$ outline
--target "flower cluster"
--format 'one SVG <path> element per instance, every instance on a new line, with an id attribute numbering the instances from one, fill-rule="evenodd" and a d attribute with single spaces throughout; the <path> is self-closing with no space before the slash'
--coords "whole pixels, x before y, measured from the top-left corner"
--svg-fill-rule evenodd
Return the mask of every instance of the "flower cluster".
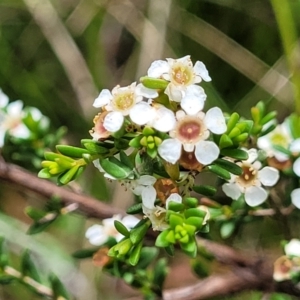
<path id="1" fill-rule="evenodd" d="M 154 245 L 165 248 L 171 255 L 175 245 L 179 245 L 184 252 L 193 257 L 197 254 L 196 234 L 209 231 L 209 221 L 220 225 L 221 236 L 225 238 L 231 235 L 241 219 L 252 214 L 257 207 L 262 208 L 269 206 L 272 202 L 268 200 L 280 179 L 281 172 L 293 179 L 293 187 L 288 187 L 291 191 L 291 200 L 295 207 L 300 208 L 300 189 L 299 185 L 300 167 L 300 131 L 298 119 L 292 116 L 276 127 L 275 112 L 266 113 L 265 103 L 261 102 L 251 109 L 252 119 L 247 121 L 237 113 L 226 114 L 218 107 L 204 108 L 208 97 L 202 83 L 212 81 L 203 62 L 192 63 L 190 55 L 177 59 L 156 60 L 151 64 L 145 76 L 125 87 L 117 86 L 111 90 L 103 89 L 95 100 L 93 106 L 98 109 L 93 121 L 94 125 L 90 131 L 91 139 L 82 139 L 82 148 L 60 145 L 56 147 L 59 153 L 47 152 L 39 176 L 45 178 L 56 176 L 59 184 L 65 184 L 77 178 L 90 162 L 109 180 L 117 181 L 135 195 L 135 201 L 127 210 L 127 214 L 142 214 L 141 220 L 117 216 L 103 221 L 102 225 L 95 225 L 88 229 L 86 236 L 92 244 L 102 247 L 113 236 L 116 243 L 108 250 L 108 255 L 118 260 L 127 261 L 136 264 L 142 252 L 144 238 L 149 228 L 159 232 Z M 224 205 L 214 198 L 220 185 L 219 194 L 228 197 L 225 201 L 231 205 Z M 209 173 L 215 175 L 216 184 L 207 185 L 205 175 Z M 197 195 L 208 197 L 199 199 Z M 128 220 L 135 221 L 127 225 Z"/>

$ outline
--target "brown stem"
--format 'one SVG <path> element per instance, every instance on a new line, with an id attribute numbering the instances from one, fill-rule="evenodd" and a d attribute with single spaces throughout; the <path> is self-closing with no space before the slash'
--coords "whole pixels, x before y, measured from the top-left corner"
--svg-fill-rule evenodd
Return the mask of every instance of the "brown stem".
<path id="1" fill-rule="evenodd" d="M 0 160 L 0 179 L 16 184 L 28 190 L 35 192 L 48 198 L 55 197 L 59 197 L 65 205 L 69 205 L 75 203 L 78 205 L 79 210 L 88 216 L 101 219 L 108 218 L 115 214 L 124 214 L 124 212 L 116 208 L 114 208 L 94 198 L 81 194 L 79 194 L 65 188 L 57 186 L 57 185 L 47 180 L 41 179 L 35 175 L 15 165 L 7 163 L 3 160 Z"/>

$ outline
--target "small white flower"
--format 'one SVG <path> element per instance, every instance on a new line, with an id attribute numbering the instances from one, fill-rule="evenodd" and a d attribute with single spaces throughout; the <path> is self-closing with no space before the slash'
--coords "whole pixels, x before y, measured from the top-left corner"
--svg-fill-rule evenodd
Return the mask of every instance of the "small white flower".
<path id="1" fill-rule="evenodd" d="M 293 165 L 293 170 L 295 174 L 299 177 L 300 177 L 300 157 L 296 159 Z"/>
<path id="2" fill-rule="evenodd" d="M 298 208 L 299 210 L 300 208 L 300 188 L 298 188 L 294 189 L 291 193 L 291 200 L 294 206 Z"/>
<path id="3" fill-rule="evenodd" d="M 9 100 L 8 96 L 7 95 L 3 93 L 2 89 L 0 89 L 0 108 L 2 108 L 6 106 L 8 104 Z"/>
<path id="4" fill-rule="evenodd" d="M 121 127 L 124 121 L 124 117 L 130 114 L 131 109 L 135 107 L 135 105 L 143 100 L 143 97 L 153 98 L 158 96 L 157 91 L 147 88 L 140 84 L 136 86 L 135 82 L 129 86 L 125 87 L 116 86 L 111 92 L 106 89 L 102 90 L 99 95 L 95 100 L 93 106 L 95 107 L 104 109 L 109 112 L 104 118 L 103 125 L 106 130 L 110 132 L 114 132 L 118 131 Z"/>
<path id="5" fill-rule="evenodd" d="M 162 207 L 158 206 L 155 206 L 155 198 L 154 200 L 149 198 L 143 198 L 143 212 L 145 216 L 149 218 L 152 224 L 153 230 L 158 231 L 162 231 L 168 228 L 169 228 L 169 224 L 167 223 L 165 218 L 166 216 L 166 209 Z M 182 203 L 182 198 L 179 194 L 175 193 L 172 193 L 166 200 L 166 207 L 168 208 L 170 201 L 176 202 L 178 203 Z"/>
<path id="6" fill-rule="evenodd" d="M 286 255 L 291 256 L 296 256 L 300 257 L 300 240 L 296 239 L 292 239 L 291 241 L 284 246 L 284 250 L 286 254 Z"/>
<path id="7" fill-rule="evenodd" d="M 273 148 L 275 147 L 273 146 L 280 146 L 286 149 L 288 149 L 289 148 L 293 138 L 292 137 L 287 122 L 284 122 L 284 123 L 277 125 L 275 129 L 266 135 L 263 136 L 258 138 L 257 143 L 258 147 L 266 152 L 266 153 L 268 157 L 272 157 L 274 156 L 278 161 L 282 162 L 287 160 L 290 158 L 286 154 Z"/>
<path id="8" fill-rule="evenodd" d="M 169 97 L 172 101 L 181 102 L 187 95 L 189 96 L 194 95 L 195 101 L 204 102 L 206 98 L 203 88 L 195 88 L 195 84 L 201 82 L 202 80 L 207 81 L 212 81 L 205 66 L 201 61 L 197 61 L 194 67 L 189 55 L 181 58 L 177 59 L 173 59 L 169 58 L 165 61 L 159 60 L 153 62 L 148 70 L 148 76 L 156 78 L 162 78 L 170 82 L 166 88 L 165 92 Z"/>
<path id="9" fill-rule="evenodd" d="M 143 175 L 138 179 L 129 181 L 127 186 L 131 189 L 134 194 L 142 197 L 143 202 L 148 203 L 149 202 L 154 203 L 156 199 L 156 195 L 157 195 L 155 188 L 153 186 L 156 181 L 156 178 L 152 176 L 148 175 Z"/>
<path id="10" fill-rule="evenodd" d="M 157 130 L 161 132 L 167 132 L 174 128 L 176 121 L 174 114 L 172 111 L 161 105 L 152 106 L 148 103 L 144 102 L 140 102 L 131 109 L 130 113 L 130 117 L 132 121 L 138 125 L 146 125 L 152 127 Z"/>
<path id="11" fill-rule="evenodd" d="M 133 216 L 125 216 L 122 220 L 121 215 L 115 215 L 111 218 L 107 218 L 102 221 L 102 225 L 98 225 L 98 224 L 92 226 L 87 229 L 85 236 L 89 241 L 92 245 L 94 245 L 98 246 L 103 244 L 110 238 L 115 238 L 118 243 L 123 237 L 123 235 L 119 233 L 116 229 L 114 225 L 114 223 L 116 220 L 121 222 L 127 229 L 130 229 L 134 227 L 139 221 L 140 220 Z"/>
<path id="12" fill-rule="evenodd" d="M 7 132 L 12 136 L 16 137 L 17 138 L 22 138 L 26 139 L 30 136 L 30 132 L 29 130 L 24 124 L 22 120 L 24 116 L 23 107 L 23 103 L 21 100 L 17 100 L 8 104 L 6 107 L 6 112 L 0 112 L 0 147 L 2 147 L 4 143 L 4 137 L 6 132 Z"/>
<path id="13" fill-rule="evenodd" d="M 213 141 L 206 141 L 211 132 L 218 134 L 224 133 L 226 130 L 226 126 L 225 119 L 222 112 L 219 108 L 215 107 L 210 109 L 207 113 L 199 112 L 195 115 L 189 115 L 182 111 L 178 111 L 176 114 L 177 119 L 177 123 L 174 129 L 170 131 L 171 139 L 165 139 L 158 148 L 158 151 L 161 157 L 170 163 L 175 164 L 181 156 L 182 146 L 186 152 L 191 152 L 195 151 L 195 156 L 199 163 L 206 165 L 214 161 L 219 155 L 219 148 Z"/>
<path id="14" fill-rule="evenodd" d="M 265 167 L 261 169 L 261 163 L 256 160 L 258 156 L 256 149 L 251 149 L 247 151 L 249 157 L 247 160 L 237 163 L 243 170 L 243 174 L 239 176 L 231 174 L 231 178 L 229 182 L 223 185 L 222 188 L 225 194 L 235 200 L 239 198 L 241 194 L 244 194 L 246 203 L 252 207 L 257 206 L 263 203 L 267 198 L 268 194 L 265 189 L 261 187 L 261 185 L 268 186 L 274 186 L 277 182 L 279 178 L 279 171 L 272 167 Z"/>

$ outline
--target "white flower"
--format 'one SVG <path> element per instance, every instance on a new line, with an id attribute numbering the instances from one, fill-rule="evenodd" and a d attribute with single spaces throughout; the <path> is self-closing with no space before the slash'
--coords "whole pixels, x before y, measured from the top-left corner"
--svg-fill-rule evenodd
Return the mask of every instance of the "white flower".
<path id="1" fill-rule="evenodd" d="M 171 139 L 165 139 L 158 148 L 158 151 L 161 157 L 170 163 L 175 164 L 181 156 L 182 146 L 186 152 L 191 152 L 195 151 L 195 156 L 198 162 L 204 165 L 210 164 L 212 162 L 219 156 L 219 148 L 214 142 L 205 140 L 210 136 L 210 132 L 217 134 L 223 134 L 226 130 L 226 126 L 225 119 L 222 112 L 219 108 L 215 107 L 210 109 L 207 113 L 199 112 L 195 115 L 186 114 L 182 111 L 177 111 L 176 116 L 178 121 L 174 129 L 170 133 Z"/>
<path id="2" fill-rule="evenodd" d="M 267 198 L 268 194 L 265 189 L 261 187 L 261 185 L 268 186 L 274 186 L 277 182 L 279 178 L 279 171 L 272 167 L 265 167 L 261 169 L 261 163 L 256 160 L 258 156 L 256 149 L 251 149 L 247 151 L 249 156 L 247 160 L 237 163 L 243 170 L 243 174 L 239 176 L 231 174 L 231 178 L 229 182 L 223 185 L 222 188 L 226 195 L 232 199 L 236 200 L 244 193 L 246 203 L 252 207 L 257 206 L 263 203 Z"/>
<path id="3" fill-rule="evenodd" d="M 6 106 L 8 104 L 9 100 L 8 96 L 7 95 L 3 93 L 2 89 L 0 89 L 0 108 L 2 108 Z"/>
<path id="4" fill-rule="evenodd" d="M 123 237 L 123 235 L 119 233 L 116 229 L 114 225 L 114 223 L 116 220 L 121 222 L 127 229 L 130 229 L 134 227 L 139 221 L 140 220 L 133 216 L 125 216 L 122 220 L 121 215 L 115 215 L 111 218 L 107 218 L 102 221 L 102 225 L 98 225 L 98 224 L 92 226 L 87 229 L 85 236 L 89 241 L 92 245 L 94 245 L 98 246 L 104 244 L 111 236 L 111 238 L 115 238 L 118 243 Z"/>
<path id="5" fill-rule="evenodd" d="M 158 206 L 155 206 L 155 200 L 157 199 L 149 198 L 144 198 L 142 199 L 143 207 L 143 212 L 150 220 L 152 224 L 153 230 L 158 231 L 162 231 L 168 228 L 169 228 L 169 224 L 167 223 L 165 218 L 166 214 L 166 209 L 162 207 Z M 168 208 L 170 201 L 181 203 L 182 199 L 180 195 L 176 193 L 172 193 L 166 200 L 166 207 Z"/>
<path id="6" fill-rule="evenodd" d="M 300 188 L 298 188 L 294 189 L 291 193 L 291 200 L 294 206 L 298 208 L 299 210 L 300 208 Z"/>
<path id="7" fill-rule="evenodd" d="M 258 138 L 257 143 L 258 147 L 266 152 L 268 157 L 272 157 L 274 156 L 277 160 L 281 162 L 285 161 L 289 159 L 288 155 L 282 152 L 275 149 L 274 150 L 274 146 L 280 146 L 286 149 L 288 149 L 289 148 L 292 141 L 292 137 L 287 122 L 284 122 L 284 123 L 277 125 L 275 129 L 266 135 L 263 136 Z"/>
<path id="8" fill-rule="evenodd" d="M 156 181 L 156 178 L 152 176 L 148 175 L 143 175 L 138 179 L 129 181 L 127 186 L 131 189 L 134 194 L 142 197 L 142 200 L 148 202 L 152 202 L 154 203 L 156 199 L 156 194 L 157 194 L 155 189 L 153 186 Z"/>
<path id="9" fill-rule="evenodd" d="M 291 143 L 290 150 L 292 152 L 295 154 L 299 154 L 300 152 L 300 138 L 298 138 Z M 295 161 L 293 165 L 293 170 L 295 174 L 299 177 L 300 177 L 300 157 L 298 157 Z"/>
<path id="10" fill-rule="evenodd" d="M 130 117 L 132 121 L 138 125 L 146 125 L 152 127 L 157 130 L 161 132 L 167 132 L 174 128 L 176 122 L 174 114 L 172 111 L 161 105 L 152 106 L 148 103 L 144 102 L 140 102 L 131 109 L 130 113 Z"/>
<path id="11" fill-rule="evenodd" d="M 166 88 L 165 93 L 169 96 L 170 100 L 174 101 L 179 102 L 183 101 L 186 96 L 191 97 L 189 96 L 193 95 L 194 101 L 201 103 L 197 105 L 203 104 L 206 98 L 206 96 L 203 89 L 195 85 L 203 80 L 206 81 L 212 81 L 205 66 L 201 61 L 197 61 L 194 67 L 189 55 L 178 59 L 167 58 L 166 61 L 159 60 L 153 62 L 148 70 L 148 76 L 156 78 L 162 78 L 170 82 Z"/>
<path id="12" fill-rule="evenodd" d="M 6 112 L 0 112 L 0 147 L 3 147 L 5 134 L 7 132 L 12 136 L 16 137 L 17 138 L 22 138 L 26 139 L 30 136 L 30 132 L 28 128 L 26 127 L 22 121 L 22 120 L 24 116 L 23 107 L 23 102 L 20 100 L 12 102 L 6 106 Z"/>
<path id="13" fill-rule="evenodd" d="M 110 132 L 115 132 L 119 130 L 122 126 L 124 121 L 124 117 L 127 116 L 135 105 L 143 100 L 143 97 L 153 98 L 159 96 L 156 90 L 149 89 L 140 84 L 136 86 L 135 82 L 129 86 L 125 87 L 116 86 L 111 92 L 106 89 L 102 90 L 99 95 L 95 100 L 93 106 L 95 107 L 104 109 L 109 112 L 104 118 L 103 125 L 106 130 Z"/>
<path id="14" fill-rule="evenodd" d="M 300 257 L 300 240 L 296 239 L 292 239 L 291 241 L 284 246 L 284 250 L 286 254 L 286 255 L 291 256 L 296 256 Z"/>

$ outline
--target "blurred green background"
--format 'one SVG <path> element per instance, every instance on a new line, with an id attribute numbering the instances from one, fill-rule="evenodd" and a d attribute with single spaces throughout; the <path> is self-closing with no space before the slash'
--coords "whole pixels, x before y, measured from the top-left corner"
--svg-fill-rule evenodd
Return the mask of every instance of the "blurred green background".
<path id="1" fill-rule="evenodd" d="M 91 105 L 102 88 L 112 89 L 116 84 L 127 85 L 145 75 L 152 61 L 168 57 L 177 58 L 190 54 L 193 61 L 200 60 L 205 62 L 213 82 L 202 84 L 208 94 L 207 107 L 217 105 L 229 112 L 235 111 L 249 117 L 249 108 L 260 100 L 264 100 L 270 108 L 278 110 L 280 120 L 294 110 L 293 94 L 289 80 L 289 73 L 283 54 L 283 47 L 271 2 L 263 0 L 114 0 L 0 0 L 0 86 L 11 100 L 22 99 L 26 105 L 35 106 L 51 119 L 53 129 L 63 125 L 69 129 L 66 142 L 78 146 L 81 138 L 89 138 L 88 130 L 93 126 L 92 120 L 97 111 Z M 1 183 L 1 198 L 0 233 L 10 239 L 16 263 L 21 249 L 28 247 L 35 250 L 37 260 L 46 273 L 50 268 L 64 280 L 77 299 L 119 299 L 114 292 L 111 296 L 111 287 L 116 291 L 121 290 L 122 284 L 115 279 L 107 292 L 103 287 L 108 279 L 103 278 L 99 270 L 92 268 L 90 260 L 79 264 L 70 259 L 68 254 L 88 244 L 84 239 L 85 228 L 89 225 L 84 218 L 77 216 L 63 218 L 45 233 L 32 237 L 25 234 L 29 220 L 23 215 L 23 209 L 29 204 L 40 204 L 38 197 L 27 194 L 10 185 Z M 91 168 L 82 181 L 81 189 L 86 193 L 124 208 L 131 199 L 129 193 L 124 197 L 123 189 L 107 187 L 102 177 Z M 0 299 L 40 299 L 21 287 L 8 286 L 0 289 Z M 289 3 L 294 17 L 294 29 L 299 28 L 300 0 L 283 1 Z M 261 294 L 251 293 L 225 299 L 260 299 Z M 253 229 L 244 229 L 250 238 L 255 238 L 253 231 L 261 226 L 256 224 Z M 243 236 L 241 232 L 232 244 L 241 245 Z M 277 232 L 275 227 L 273 238 L 278 240 Z M 254 249 L 257 241 L 249 248 Z M 122 290 L 123 295 L 130 292 Z"/>

